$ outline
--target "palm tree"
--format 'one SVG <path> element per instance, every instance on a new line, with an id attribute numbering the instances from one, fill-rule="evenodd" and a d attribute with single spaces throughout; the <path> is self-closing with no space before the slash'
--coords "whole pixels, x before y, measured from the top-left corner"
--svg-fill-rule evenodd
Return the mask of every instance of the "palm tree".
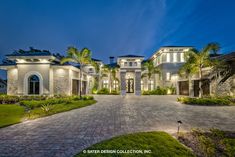
<path id="1" fill-rule="evenodd" d="M 209 43 L 200 51 L 199 51 L 195 49 L 191 49 L 185 53 L 186 55 L 186 63 L 185 70 L 190 67 L 194 69 L 191 72 L 195 74 L 196 73 L 200 74 L 199 75 L 199 97 L 203 96 L 202 95 L 202 69 L 206 67 L 213 67 L 213 62 L 210 58 L 210 54 L 211 52 L 216 53 L 220 48 L 220 46 L 216 43 Z"/>
<path id="2" fill-rule="evenodd" d="M 112 82 L 115 81 L 119 82 L 119 80 L 116 76 L 118 68 L 117 67 L 113 67 L 112 66 L 111 71 Z M 115 86 L 115 92 L 117 89 L 115 84 Z"/>
<path id="3" fill-rule="evenodd" d="M 192 75 L 196 73 L 197 70 L 195 66 L 192 64 L 190 63 L 193 63 L 194 58 L 189 58 L 189 60 L 192 60 L 187 62 L 181 66 L 178 72 L 181 77 L 186 76 L 187 80 L 188 78 L 189 88 L 189 93 L 190 91 L 192 86 L 191 85 L 191 79 Z"/>
<path id="4" fill-rule="evenodd" d="M 95 69 L 95 71 L 97 75 L 95 76 L 95 80 L 94 87 L 93 87 L 96 91 L 99 87 L 100 79 L 100 64 L 93 60 L 91 60 L 91 64 Z"/>
<path id="5" fill-rule="evenodd" d="M 67 57 L 62 58 L 61 60 L 61 64 L 63 64 L 67 62 L 71 62 L 78 63 L 80 66 L 80 82 L 79 91 L 80 89 L 79 93 L 80 99 L 82 94 L 81 92 L 82 80 L 81 81 L 82 77 L 82 73 L 84 65 L 91 63 L 91 53 L 89 49 L 85 48 L 83 48 L 80 52 L 77 48 L 73 47 L 68 47 L 67 52 Z"/>
<path id="6" fill-rule="evenodd" d="M 150 88 L 151 86 L 151 78 L 153 74 L 160 74 L 161 72 L 159 67 L 155 67 L 153 61 L 151 60 L 148 61 L 143 64 L 143 65 L 142 69 L 146 69 L 147 71 L 147 73 L 142 74 L 141 78 L 142 76 L 142 78 L 147 76 L 148 78 L 149 83 L 150 81 Z"/>

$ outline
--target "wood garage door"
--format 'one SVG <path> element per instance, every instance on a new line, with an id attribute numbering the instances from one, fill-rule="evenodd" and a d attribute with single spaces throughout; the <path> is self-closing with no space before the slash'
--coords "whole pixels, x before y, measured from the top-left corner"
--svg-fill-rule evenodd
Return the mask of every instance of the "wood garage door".
<path id="1" fill-rule="evenodd" d="M 182 95 L 189 95 L 189 85 L 188 81 L 180 81 L 179 84 L 179 94 Z"/>
<path id="2" fill-rule="evenodd" d="M 72 95 L 79 95 L 79 84 L 80 86 L 79 80 L 74 80 L 73 78 L 72 83 Z"/>

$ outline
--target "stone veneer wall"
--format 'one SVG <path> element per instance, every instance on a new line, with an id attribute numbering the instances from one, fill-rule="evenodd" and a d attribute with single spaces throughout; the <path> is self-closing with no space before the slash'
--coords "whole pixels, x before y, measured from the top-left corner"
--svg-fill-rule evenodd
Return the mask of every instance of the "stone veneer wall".
<path id="1" fill-rule="evenodd" d="M 120 78 L 121 84 L 120 82 L 121 86 L 121 95 L 126 95 L 126 72 L 121 71 L 120 74 L 120 76 L 121 80 Z"/>
<path id="2" fill-rule="evenodd" d="M 54 69 L 54 73 L 53 74 L 54 80 L 53 85 L 54 83 L 54 94 L 56 95 L 60 94 L 58 95 L 68 95 L 72 94 L 69 92 L 71 91 L 69 77 L 69 70 L 67 69 L 57 68 L 59 69 Z"/>
<path id="3" fill-rule="evenodd" d="M 232 77 L 228 78 L 225 82 L 220 84 L 216 87 L 215 82 L 215 80 L 211 85 L 212 94 L 223 95 L 225 96 L 228 95 L 234 96 L 235 94 L 235 73 Z M 215 91 L 216 89 L 216 93 Z"/>
<path id="4" fill-rule="evenodd" d="M 9 69 L 7 72 L 7 79 L 8 77 L 7 84 L 7 94 L 10 95 L 18 95 L 18 70 L 14 68 L 15 69 Z"/>
<path id="5" fill-rule="evenodd" d="M 135 95 L 141 95 L 141 71 L 136 71 L 135 74 Z"/>

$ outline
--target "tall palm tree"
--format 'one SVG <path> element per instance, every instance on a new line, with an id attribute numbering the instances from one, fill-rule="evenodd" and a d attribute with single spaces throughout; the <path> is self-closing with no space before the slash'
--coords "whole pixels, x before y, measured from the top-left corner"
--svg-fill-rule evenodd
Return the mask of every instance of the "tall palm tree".
<path id="1" fill-rule="evenodd" d="M 112 66 L 111 71 L 112 82 L 115 81 L 119 82 L 119 80 L 116 76 L 118 68 L 117 67 L 113 67 Z M 115 92 L 117 89 L 115 84 L 115 86 Z"/>
<path id="2" fill-rule="evenodd" d="M 216 53 L 220 48 L 220 46 L 216 43 L 209 43 L 200 51 L 199 51 L 195 49 L 190 49 L 190 50 L 186 52 L 186 67 L 191 67 L 193 68 L 192 73 L 198 73 L 199 75 L 199 97 L 202 97 L 203 92 L 202 89 L 202 69 L 206 67 L 213 67 L 213 62 L 210 58 L 210 56 L 211 52 Z"/>
<path id="3" fill-rule="evenodd" d="M 78 63 L 80 66 L 80 80 L 79 93 L 80 99 L 82 94 L 81 92 L 82 80 L 81 81 L 82 77 L 82 73 L 84 65 L 91 63 L 91 51 L 89 49 L 85 48 L 83 48 L 80 52 L 77 48 L 73 47 L 68 47 L 67 52 L 67 57 L 62 58 L 61 60 L 61 64 L 63 64 L 67 62 L 71 62 Z"/>
<path id="4" fill-rule="evenodd" d="M 94 87 L 93 87 L 96 91 L 99 87 L 100 79 L 100 64 L 93 60 L 91 60 L 91 64 L 95 69 L 96 75 L 95 76 L 95 80 Z"/>
<path id="5" fill-rule="evenodd" d="M 161 74 L 160 68 L 159 67 L 155 67 L 153 61 L 151 60 L 148 61 L 143 64 L 143 65 L 142 69 L 146 69 L 148 71 L 146 73 L 142 74 L 141 78 L 142 76 L 142 78 L 147 76 L 148 78 L 149 83 L 150 81 L 150 88 L 151 86 L 151 78 L 153 74 Z"/>

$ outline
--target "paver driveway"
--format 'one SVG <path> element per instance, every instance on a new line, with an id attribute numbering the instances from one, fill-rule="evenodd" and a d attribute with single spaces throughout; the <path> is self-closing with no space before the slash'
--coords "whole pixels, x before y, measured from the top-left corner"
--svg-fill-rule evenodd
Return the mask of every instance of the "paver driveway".
<path id="1" fill-rule="evenodd" d="M 137 97 L 129 95 L 125 97 L 117 96 L 96 96 L 98 103 L 94 105 L 79 109 L 27 122 L 0 129 L 0 156 L 8 156 L 12 157 L 17 156 L 27 157 L 28 156 L 39 157 L 72 156 L 84 148 L 102 140 L 110 138 L 117 135 L 133 132 L 143 131 L 162 130 L 166 131 L 170 133 L 176 132 L 177 126 L 176 120 L 183 120 L 182 130 L 188 130 L 192 127 L 201 127 L 206 128 L 215 127 L 226 130 L 235 130 L 235 107 L 208 107 L 183 105 L 177 102 L 176 101 L 176 96 L 145 96 Z"/>

